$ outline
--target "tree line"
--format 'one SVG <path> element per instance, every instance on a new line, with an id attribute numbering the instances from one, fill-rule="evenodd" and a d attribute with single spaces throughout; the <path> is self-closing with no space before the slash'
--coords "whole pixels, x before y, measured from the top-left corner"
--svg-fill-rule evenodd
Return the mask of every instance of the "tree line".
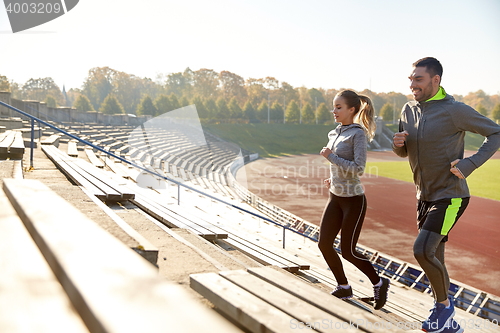
<path id="1" fill-rule="evenodd" d="M 23 86 L 0 74 L 0 91 L 10 91 L 16 99 L 45 101 L 48 106 L 72 106 L 81 111 L 91 111 L 96 110 L 108 114 L 159 115 L 194 103 L 201 119 L 210 122 L 242 122 L 305 123 L 334 123 L 330 112 L 334 98 L 339 90 L 335 89 L 296 87 L 272 77 L 244 79 L 237 74 L 227 71 L 218 72 L 203 68 L 193 72 L 189 67 L 182 72 L 158 75 L 155 80 L 143 78 L 107 67 L 97 67 L 89 70 L 88 75 L 80 88 L 73 88 L 68 91 L 61 90 L 50 77 L 28 80 Z M 388 122 L 398 118 L 402 107 L 412 96 L 399 93 L 375 93 L 367 89 L 359 92 L 368 96 L 372 99 L 377 114 Z M 498 95 L 488 95 L 481 90 L 465 96 L 453 95 L 456 99 L 472 106 L 479 112 L 496 120 L 500 120 L 500 103 Z"/>

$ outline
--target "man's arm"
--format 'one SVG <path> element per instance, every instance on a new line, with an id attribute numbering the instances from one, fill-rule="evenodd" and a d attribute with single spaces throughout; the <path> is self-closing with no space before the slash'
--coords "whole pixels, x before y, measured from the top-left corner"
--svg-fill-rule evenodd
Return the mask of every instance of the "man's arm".
<path id="1" fill-rule="evenodd" d="M 392 148 L 394 153 L 400 157 L 404 158 L 408 156 L 407 148 L 406 145 L 405 141 L 408 134 L 408 132 L 403 128 L 402 119 L 400 119 L 399 122 L 399 132 L 394 135 L 393 138 L 393 143 Z"/>
<path id="2" fill-rule="evenodd" d="M 490 119 L 482 115 L 467 105 L 463 104 L 458 108 L 454 112 L 453 120 L 458 128 L 462 130 L 480 134 L 485 137 L 483 144 L 475 154 L 467 158 L 460 160 L 455 166 L 461 173 L 463 177 L 467 177 L 476 169 L 486 162 L 500 147 L 500 126 L 498 125 Z"/>

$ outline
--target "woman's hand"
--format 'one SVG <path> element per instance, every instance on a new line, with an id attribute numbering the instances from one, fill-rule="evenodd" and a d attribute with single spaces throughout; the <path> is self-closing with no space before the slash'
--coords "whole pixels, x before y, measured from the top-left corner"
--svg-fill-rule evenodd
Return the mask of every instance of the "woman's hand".
<path id="1" fill-rule="evenodd" d="M 323 181 L 326 187 L 329 188 L 330 188 L 331 184 L 331 179 L 329 178 L 325 179 L 323 180 L 325 181 Z"/>
<path id="2" fill-rule="evenodd" d="M 320 153 L 323 157 L 327 158 L 332 152 L 328 147 L 323 147 Z"/>

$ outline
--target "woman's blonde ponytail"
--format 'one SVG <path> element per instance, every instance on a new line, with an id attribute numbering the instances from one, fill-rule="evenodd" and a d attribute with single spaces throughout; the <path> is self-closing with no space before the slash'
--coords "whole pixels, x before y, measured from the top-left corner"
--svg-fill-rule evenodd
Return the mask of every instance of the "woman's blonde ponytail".
<path id="1" fill-rule="evenodd" d="M 365 128 L 368 140 L 371 142 L 375 134 L 376 129 L 375 116 L 375 111 L 371 100 L 368 96 L 362 95 L 358 95 L 360 99 L 363 104 L 362 108 L 357 115 L 357 122 L 361 124 Z"/>

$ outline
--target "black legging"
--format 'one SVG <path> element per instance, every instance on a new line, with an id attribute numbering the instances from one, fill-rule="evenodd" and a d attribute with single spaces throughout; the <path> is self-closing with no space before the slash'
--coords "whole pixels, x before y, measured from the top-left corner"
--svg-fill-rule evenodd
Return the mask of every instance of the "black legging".
<path id="1" fill-rule="evenodd" d="M 450 287 L 450 281 L 446 266 L 444 257 L 445 249 L 445 242 L 442 241 L 445 236 L 428 230 L 420 229 L 419 234 L 414 244 L 414 256 L 424 271 L 430 283 L 433 294 L 437 302 L 444 302 L 448 297 L 448 291 Z"/>
<path id="2" fill-rule="evenodd" d="M 319 248 L 336 279 L 338 284 L 349 284 L 344 272 L 342 263 L 338 255 L 333 246 L 336 237 L 341 229 L 341 251 L 343 258 L 347 260 L 353 264 L 367 276 L 373 284 L 377 284 L 381 280 L 369 260 L 362 254 L 356 251 L 356 246 L 364 219 L 366 211 L 366 199 L 365 195 L 350 197 L 339 197 L 330 192 L 330 196 L 324 211 L 320 227 Z"/>

